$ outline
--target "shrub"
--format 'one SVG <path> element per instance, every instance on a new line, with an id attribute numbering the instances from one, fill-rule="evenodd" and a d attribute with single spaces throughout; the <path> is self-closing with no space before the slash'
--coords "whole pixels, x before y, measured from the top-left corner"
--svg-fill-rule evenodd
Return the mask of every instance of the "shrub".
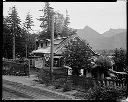
<path id="1" fill-rule="evenodd" d="M 109 87 L 106 86 L 102 87 L 96 86 L 94 87 L 89 89 L 86 93 L 82 92 L 78 92 L 73 95 L 76 97 L 81 98 L 89 100 L 116 100 L 120 99 L 125 96 L 126 96 L 126 89 L 124 86 L 123 88 L 119 87 L 116 88 L 112 86 L 107 86 Z"/>
<path id="2" fill-rule="evenodd" d="M 98 60 L 97 58 L 95 62 L 96 64 L 97 65 L 105 69 L 110 69 L 112 66 L 111 59 L 109 59 L 109 58 L 104 56 L 100 56 L 99 58 L 98 56 Z"/>
<path id="3" fill-rule="evenodd" d="M 77 98 L 84 99 L 84 98 L 86 95 L 86 93 L 82 92 L 78 91 L 80 92 L 76 92 L 76 93 L 72 95 L 76 97 L 74 98 Z"/>
<path id="4" fill-rule="evenodd" d="M 72 85 L 71 81 L 67 80 L 66 84 L 65 82 L 63 88 L 63 92 L 70 91 L 72 90 Z"/>
<path id="5" fill-rule="evenodd" d="M 126 58 L 127 54 L 127 53 L 125 49 L 121 48 L 120 49 L 116 49 L 114 50 L 113 59 L 115 63 L 114 68 L 114 70 L 119 71 L 123 71 L 127 72 L 128 69 L 127 64 L 127 56 Z"/>
<path id="6" fill-rule="evenodd" d="M 100 98 L 105 100 L 108 99 L 116 100 L 123 97 L 124 95 L 125 97 L 125 89 L 123 88 L 110 88 L 112 87 L 108 88 L 108 86 L 106 90 L 106 88 L 103 88 L 99 97 Z"/>
<path id="7" fill-rule="evenodd" d="M 50 83 L 50 73 L 48 71 L 44 71 L 42 68 L 39 72 L 38 70 L 37 76 L 40 82 L 41 83 L 45 83 L 43 84 L 49 85 Z"/>
<path id="8" fill-rule="evenodd" d="M 89 90 L 88 91 L 86 97 L 86 98 L 91 99 L 93 98 L 97 100 L 116 100 L 124 96 L 126 92 L 126 88 L 118 88 L 120 87 L 116 88 L 112 86 L 107 86 L 101 87 L 97 86 Z"/>
<path id="9" fill-rule="evenodd" d="M 58 89 L 62 87 L 63 87 L 63 86 L 66 81 L 66 79 L 64 78 L 58 78 L 60 79 L 56 79 L 53 84 L 54 85 L 56 89 Z"/>

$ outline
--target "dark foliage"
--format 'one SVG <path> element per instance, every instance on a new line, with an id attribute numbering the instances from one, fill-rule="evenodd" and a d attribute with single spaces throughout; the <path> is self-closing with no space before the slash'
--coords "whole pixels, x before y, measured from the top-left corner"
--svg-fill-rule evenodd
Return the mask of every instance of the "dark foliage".
<path id="1" fill-rule="evenodd" d="M 128 67 L 127 58 L 127 54 L 125 49 L 119 48 L 121 49 L 116 49 L 114 50 L 113 59 L 115 63 L 114 68 L 114 70 L 121 72 L 126 71 L 124 72 L 128 72 L 128 71 L 127 67 L 128 69 L 127 65 Z"/>
<path id="2" fill-rule="evenodd" d="M 116 87 L 116 88 L 113 86 L 102 86 L 104 87 L 98 86 L 93 87 L 95 88 L 91 88 L 86 92 L 85 93 L 81 92 L 75 93 L 74 96 L 81 98 L 83 98 L 89 100 L 116 100 L 120 99 L 125 96 L 126 96 L 126 87 L 120 88 L 121 87 Z"/>
<path id="3" fill-rule="evenodd" d="M 26 49 L 25 45 L 27 41 L 28 45 L 28 54 L 33 50 L 35 49 L 35 37 L 39 36 L 35 34 L 28 34 L 26 30 L 22 27 L 21 26 L 20 19 L 18 15 L 17 11 L 15 7 L 12 7 L 12 9 L 10 9 L 10 11 L 9 15 L 3 18 L 3 57 L 10 59 L 14 56 L 12 56 L 13 54 L 12 55 L 13 45 L 13 37 L 15 34 L 15 48 L 16 58 L 17 56 L 24 57 L 25 57 L 26 53 Z M 27 16 L 27 20 L 25 23 L 27 25 L 24 27 L 30 28 L 31 24 L 28 24 L 30 22 L 31 23 L 31 22 L 28 18 Z M 28 23 L 27 21 L 28 21 L 29 21 Z"/>
<path id="4" fill-rule="evenodd" d="M 112 66 L 111 59 L 107 57 L 103 56 L 100 56 L 96 59 L 95 64 L 103 69 L 109 70 L 108 69 L 112 68 Z"/>
<path id="5" fill-rule="evenodd" d="M 68 80 L 64 83 L 63 88 L 63 92 L 70 91 L 72 90 L 72 84 L 70 80 Z"/>
<path id="6" fill-rule="evenodd" d="M 4 61 L 3 62 L 3 67 L 2 74 L 4 75 L 8 75 L 21 76 L 28 76 L 29 75 L 29 71 L 28 67 L 29 69 L 28 64 L 28 60 L 20 59 L 16 59 L 18 60 L 6 61 L 8 60 Z"/>
<path id="7" fill-rule="evenodd" d="M 73 68 L 73 74 L 79 75 L 80 69 L 87 69 L 91 67 L 91 61 L 90 59 L 92 55 L 92 53 L 89 47 L 88 46 L 90 45 L 83 41 L 80 41 L 80 39 L 75 38 L 77 39 L 72 40 L 68 43 L 69 44 L 65 46 L 65 50 L 63 52 L 63 57 L 66 65 L 71 66 L 69 67 Z"/>

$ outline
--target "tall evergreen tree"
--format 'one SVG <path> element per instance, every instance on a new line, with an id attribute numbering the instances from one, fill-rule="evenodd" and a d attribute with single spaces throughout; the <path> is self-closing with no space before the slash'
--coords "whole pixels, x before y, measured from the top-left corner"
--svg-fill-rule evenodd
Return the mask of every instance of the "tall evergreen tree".
<path id="1" fill-rule="evenodd" d="M 30 45 L 29 47 L 30 42 L 29 44 L 30 40 L 30 35 L 29 31 L 32 30 L 33 23 L 34 23 L 32 19 L 32 17 L 28 11 L 28 13 L 25 20 L 24 25 L 24 26 L 26 33 L 25 32 L 26 36 L 24 37 L 26 37 L 25 41 L 26 39 L 26 59 L 28 57 L 29 49 Z"/>
<path id="2" fill-rule="evenodd" d="M 72 29 L 68 27 L 70 23 L 69 19 L 70 20 L 67 9 L 66 11 L 66 18 L 64 18 L 63 14 L 60 13 L 56 11 L 55 13 L 54 11 L 54 38 L 55 38 L 59 35 L 63 37 L 66 37 L 72 34 L 74 34 L 75 31 Z M 40 26 L 42 27 L 43 31 L 40 32 L 40 38 L 43 39 L 41 38 L 45 39 L 50 38 L 51 32 L 51 24 L 52 18 L 51 20 L 52 14 L 52 12 L 51 7 L 50 7 L 48 2 L 46 2 L 45 5 L 44 9 L 42 10 L 44 13 L 44 15 L 40 17 L 42 18 L 38 19 L 43 22 L 41 24 Z"/>
<path id="3" fill-rule="evenodd" d="M 20 23 L 21 21 L 19 15 L 18 17 L 18 13 L 17 10 L 15 6 L 14 5 L 11 9 L 10 7 L 10 12 L 8 18 L 8 24 L 12 29 L 17 30 L 18 27 L 20 27 Z"/>
<path id="4" fill-rule="evenodd" d="M 61 35 L 64 27 L 64 22 L 65 20 L 64 15 L 58 12 L 55 12 L 54 19 L 55 22 L 54 23 L 55 32 L 57 35 Z"/>
<path id="5" fill-rule="evenodd" d="M 114 68 L 114 70 L 119 71 L 127 71 L 128 70 L 127 67 L 128 66 L 127 63 L 127 56 L 126 58 L 127 54 L 126 51 L 124 49 L 120 48 L 121 49 L 115 49 L 114 52 L 113 56 L 115 56 L 113 58 L 115 63 Z"/>
<path id="6" fill-rule="evenodd" d="M 30 16 L 30 12 L 27 13 L 29 14 L 27 14 L 25 19 L 24 26 L 28 31 L 31 30 L 32 30 L 32 26 L 34 26 L 33 22 L 34 24 L 31 14 Z"/>
<path id="7" fill-rule="evenodd" d="M 11 45 L 13 45 L 12 41 L 12 37 L 11 30 L 8 24 L 9 20 L 9 17 L 7 16 L 5 17 L 3 17 L 3 52 L 2 50 L 3 54 L 2 53 L 3 57 L 8 58 L 12 58 L 12 50 L 13 46 Z"/>
<path id="8" fill-rule="evenodd" d="M 70 32 L 71 29 L 68 27 L 70 23 L 69 19 L 70 20 L 67 9 L 66 11 L 66 17 L 64 21 L 64 23 L 63 30 L 61 36 L 66 36 L 70 35 L 71 30 Z"/>
<path id="9" fill-rule="evenodd" d="M 43 10 L 40 10 L 44 12 L 44 15 L 40 17 L 42 18 L 38 19 L 41 21 L 41 25 L 40 26 L 43 30 L 41 36 L 39 37 L 43 36 L 44 39 L 52 37 L 51 36 L 51 29 L 52 15 L 52 8 L 50 6 L 49 2 L 45 2 L 45 6 Z"/>
<path id="10" fill-rule="evenodd" d="M 16 48 L 16 43 L 15 42 L 16 38 L 15 40 L 16 36 L 19 36 L 18 33 L 20 30 L 20 21 L 21 23 L 20 17 L 19 17 L 15 6 L 11 8 L 10 9 L 9 15 L 6 19 L 6 24 L 7 24 L 6 28 L 7 26 L 10 31 L 11 35 L 13 38 L 13 56 L 14 60 L 15 58 L 16 53 L 15 55 Z M 10 57 L 10 56 L 9 55 L 9 57 Z"/>

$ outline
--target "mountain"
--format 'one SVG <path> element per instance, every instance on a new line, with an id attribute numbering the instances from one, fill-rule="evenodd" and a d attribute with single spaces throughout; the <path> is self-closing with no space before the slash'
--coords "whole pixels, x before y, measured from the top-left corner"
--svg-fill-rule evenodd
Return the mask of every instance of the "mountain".
<path id="1" fill-rule="evenodd" d="M 77 32 L 80 37 L 88 42 L 93 49 L 94 47 L 94 49 L 98 47 L 98 49 L 100 45 L 99 44 L 100 42 L 99 41 L 104 37 L 102 36 L 98 33 L 98 32 L 94 30 L 90 27 L 89 26 L 85 26 L 84 29 L 77 29 Z"/>
<path id="2" fill-rule="evenodd" d="M 99 50 L 107 49 L 111 49 L 118 48 L 123 47 L 121 48 L 126 48 L 126 30 L 124 29 L 111 29 L 108 31 L 102 34 L 100 34 L 96 31 L 90 27 L 88 26 L 86 26 L 82 29 L 77 29 L 77 34 L 83 39 L 87 41 L 94 50 L 99 49 L 97 50 L 101 49 Z"/>
<path id="3" fill-rule="evenodd" d="M 120 48 L 121 47 L 126 49 L 126 41 L 127 43 L 126 36 L 126 32 L 121 32 L 123 33 L 118 33 L 115 35 L 109 38 L 108 43 L 110 39 L 111 40 L 111 44 L 112 43 L 114 48 Z"/>
<path id="4" fill-rule="evenodd" d="M 124 29 L 114 29 L 110 28 L 110 29 L 102 34 L 104 37 L 110 37 L 120 33 L 123 33 L 124 32 L 125 34 L 126 30 Z"/>
<path id="5" fill-rule="evenodd" d="M 83 29 L 79 29 L 77 30 L 79 35 L 84 37 L 85 38 L 86 37 L 90 39 L 94 39 L 99 38 L 100 34 L 94 30 L 90 27 L 89 26 L 85 26 Z"/>

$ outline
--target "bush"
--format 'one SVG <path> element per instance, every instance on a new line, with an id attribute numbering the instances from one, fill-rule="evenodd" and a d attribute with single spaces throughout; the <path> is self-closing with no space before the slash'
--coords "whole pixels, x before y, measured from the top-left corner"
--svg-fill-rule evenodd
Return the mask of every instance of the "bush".
<path id="1" fill-rule="evenodd" d="M 82 92 L 77 92 L 74 94 L 72 95 L 76 97 L 74 98 L 77 98 L 84 99 L 84 98 L 86 95 L 86 93 Z"/>
<path id="2" fill-rule="evenodd" d="M 58 89 L 62 87 L 63 87 L 63 86 L 66 81 L 66 79 L 64 78 L 58 78 L 60 79 L 56 79 L 53 84 L 54 85 L 56 89 Z"/>
<path id="3" fill-rule="evenodd" d="M 38 70 L 37 76 L 40 82 L 45 84 L 48 85 L 50 84 L 50 73 L 48 71 L 44 71 L 42 68 L 39 72 Z"/>
<path id="4" fill-rule="evenodd" d="M 121 49 L 116 49 L 114 50 L 113 59 L 115 63 L 114 68 L 114 70 L 119 71 L 123 72 L 122 71 L 128 72 L 126 71 L 128 70 L 127 63 L 127 56 L 126 58 L 127 54 L 127 53 L 125 49 L 119 48 Z"/>
<path id="5" fill-rule="evenodd" d="M 37 76 L 40 82 L 45 84 L 50 85 L 48 84 L 53 84 L 55 87 L 57 89 L 62 87 L 66 81 L 67 76 L 61 74 L 61 76 L 59 72 L 59 74 L 54 72 L 53 74 L 52 72 L 52 83 L 51 82 L 50 78 L 50 74 L 49 70 L 46 70 L 42 69 L 37 72 Z"/>
<path id="6" fill-rule="evenodd" d="M 90 88 L 86 93 L 82 92 L 78 92 L 73 95 L 76 97 L 81 98 L 89 100 L 116 100 L 120 99 L 125 96 L 126 96 L 126 89 L 124 86 L 123 88 L 119 87 L 116 88 L 112 86 L 107 87 L 107 86 L 102 87 L 96 86 L 94 88 Z"/>
<path id="7" fill-rule="evenodd" d="M 72 90 L 72 84 L 68 79 L 66 83 L 65 82 L 63 88 L 63 92 L 70 91 Z"/>
<path id="8" fill-rule="evenodd" d="M 107 86 L 101 87 L 97 86 L 89 90 L 88 91 L 86 97 L 86 98 L 91 99 L 93 98 L 97 100 L 116 100 L 124 96 L 125 96 L 126 92 L 126 88 L 125 87 L 123 88 L 118 88 L 120 87 L 116 88 L 113 86 Z"/>
<path id="9" fill-rule="evenodd" d="M 98 60 L 97 58 L 95 62 L 96 64 L 96 65 L 100 66 L 102 68 L 106 69 L 110 69 L 112 66 L 111 59 L 107 57 L 103 56 L 99 56 L 101 57 L 98 57 Z"/>

